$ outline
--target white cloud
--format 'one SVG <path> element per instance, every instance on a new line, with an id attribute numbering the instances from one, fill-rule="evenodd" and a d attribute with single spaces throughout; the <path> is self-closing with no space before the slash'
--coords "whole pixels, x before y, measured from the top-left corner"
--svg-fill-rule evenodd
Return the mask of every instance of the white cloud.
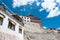
<path id="1" fill-rule="evenodd" d="M 59 12 L 58 7 L 54 8 L 56 9 L 50 11 L 49 16 L 48 14 L 47 18 L 58 16 L 60 15 L 60 10 Z"/>
<path id="2" fill-rule="evenodd" d="M 47 27 L 43 26 L 44 29 L 47 29 Z"/>
<path id="3" fill-rule="evenodd" d="M 58 16 L 60 15 L 60 11 L 57 5 L 57 8 L 56 6 L 58 2 L 60 5 L 60 0 L 44 0 L 44 2 L 40 5 L 44 8 L 42 9 L 46 9 L 49 13 L 47 17 L 48 18 Z M 56 2 L 57 2 L 57 3 L 56 4 Z"/>
<path id="4" fill-rule="evenodd" d="M 34 2 L 36 0 L 13 0 L 13 7 L 15 8 L 16 7 L 20 7 L 22 5 L 27 5 L 29 3 L 30 4 Z"/>
<path id="5" fill-rule="evenodd" d="M 39 6 L 40 4 L 40 2 L 36 2 L 36 5 Z"/>
<path id="6" fill-rule="evenodd" d="M 38 10 L 41 11 L 43 11 L 45 8 L 48 13 L 49 11 L 49 13 L 47 17 L 47 18 L 56 17 L 54 16 L 59 16 L 60 15 L 60 11 L 58 7 L 57 5 L 56 7 L 57 3 L 58 3 L 60 7 L 60 0 L 43 0 L 43 2 L 42 3 L 37 0 L 13 0 L 13 5 L 12 3 L 13 7 L 13 8 L 18 7 L 22 6 L 20 5 L 25 5 L 30 4 L 31 6 L 33 2 L 36 2 L 36 4 L 38 7 L 41 3 L 42 9 Z"/>
<path id="7" fill-rule="evenodd" d="M 56 0 L 56 2 L 60 4 L 60 0 Z"/>
<path id="8" fill-rule="evenodd" d="M 38 11 L 43 11 L 45 9 L 42 8 Z"/>
<path id="9" fill-rule="evenodd" d="M 51 9 L 55 8 L 56 4 L 54 1 L 55 0 L 46 0 L 41 4 L 44 9 L 53 10 Z"/>

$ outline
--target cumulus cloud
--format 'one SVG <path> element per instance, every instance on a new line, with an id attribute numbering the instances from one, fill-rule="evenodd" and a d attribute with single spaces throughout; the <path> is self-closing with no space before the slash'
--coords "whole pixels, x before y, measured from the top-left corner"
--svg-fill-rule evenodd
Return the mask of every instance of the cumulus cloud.
<path id="1" fill-rule="evenodd" d="M 56 0 L 56 2 L 60 4 L 60 0 Z"/>
<path id="2" fill-rule="evenodd" d="M 40 4 L 40 2 L 36 2 L 36 5 L 39 6 Z"/>
<path id="3" fill-rule="evenodd" d="M 42 27 L 45 29 L 47 29 L 47 27 L 45 26 Z"/>
<path id="4" fill-rule="evenodd" d="M 59 16 L 60 14 L 59 6 L 58 8 L 59 5 L 60 7 L 60 0 L 43 0 L 43 2 L 39 2 L 38 0 L 13 0 L 13 5 L 12 3 L 13 7 L 13 8 L 18 7 L 22 6 L 20 5 L 25 5 L 30 4 L 31 6 L 33 2 L 36 2 L 36 4 L 38 7 L 41 3 L 42 8 L 38 11 L 43 11 L 45 8 L 48 13 L 49 11 L 49 13 L 47 17 L 47 18 L 56 17 L 54 16 Z M 58 2 L 58 6 L 57 5 Z"/>
<path id="5" fill-rule="evenodd" d="M 43 0 L 45 1 L 41 4 L 44 9 L 51 10 L 54 8 L 55 8 L 56 2 L 55 4 L 54 0 Z"/>
<path id="6" fill-rule="evenodd" d="M 60 15 L 60 10 L 59 12 L 58 7 L 54 8 L 56 9 L 50 11 L 49 16 L 48 14 L 47 18 L 58 16 Z"/>
<path id="7" fill-rule="evenodd" d="M 54 16 L 59 16 L 60 15 L 60 11 L 58 7 L 57 5 L 56 7 L 57 3 L 60 4 L 60 0 L 44 0 L 44 1 L 41 5 L 43 9 L 46 9 L 49 13 L 47 17 L 47 18 L 56 17 Z"/>
<path id="8" fill-rule="evenodd" d="M 43 11 L 45 9 L 42 8 L 38 11 Z"/>
<path id="9" fill-rule="evenodd" d="M 13 7 L 15 8 L 16 7 L 20 7 L 22 5 L 27 5 L 29 3 L 30 4 L 34 2 L 34 0 L 13 0 Z"/>

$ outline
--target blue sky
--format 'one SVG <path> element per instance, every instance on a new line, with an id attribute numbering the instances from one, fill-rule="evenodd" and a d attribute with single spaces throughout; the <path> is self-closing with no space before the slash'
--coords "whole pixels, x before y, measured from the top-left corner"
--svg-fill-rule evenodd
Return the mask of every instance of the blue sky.
<path id="1" fill-rule="evenodd" d="M 45 28 L 60 28 L 60 0 L 1 0 L 0 3 L 0 4 L 3 3 L 8 7 L 7 9 L 19 15 L 21 15 L 26 16 L 30 14 L 34 15 L 34 17 L 39 18 L 40 18 L 42 22 L 42 26 Z"/>

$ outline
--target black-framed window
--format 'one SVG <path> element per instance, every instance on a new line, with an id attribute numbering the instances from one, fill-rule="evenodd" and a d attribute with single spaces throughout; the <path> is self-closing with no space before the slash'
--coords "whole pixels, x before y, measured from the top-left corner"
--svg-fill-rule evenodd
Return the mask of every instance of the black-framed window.
<path id="1" fill-rule="evenodd" d="M 22 28 L 19 28 L 19 33 L 22 33 Z"/>
<path id="2" fill-rule="evenodd" d="M 9 21 L 8 28 L 12 30 L 15 30 L 15 25 L 16 25 L 14 21 L 10 20 Z"/>
<path id="3" fill-rule="evenodd" d="M 4 24 L 3 23 L 3 19 L 6 17 L 4 15 L 0 13 L 0 25 Z"/>
<path id="4" fill-rule="evenodd" d="M 4 24 L 3 23 L 3 18 L 0 17 L 0 25 Z"/>

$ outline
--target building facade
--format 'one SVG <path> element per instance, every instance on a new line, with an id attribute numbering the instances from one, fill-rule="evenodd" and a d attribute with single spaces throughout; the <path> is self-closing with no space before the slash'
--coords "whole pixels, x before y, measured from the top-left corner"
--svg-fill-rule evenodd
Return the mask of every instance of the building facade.
<path id="1" fill-rule="evenodd" d="M 23 20 L 24 24 L 24 28 L 25 26 L 24 30 L 33 32 L 40 32 L 44 29 L 43 28 L 41 24 L 41 20 L 39 18 L 35 18 L 33 15 L 30 15 L 26 16 L 20 16 Z M 32 30 L 33 30 L 34 31 L 32 31 Z"/>
<path id="2" fill-rule="evenodd" d="M 0 5 L 0 32 L 4 32 L 3 33 L 13 35 L 17 37 L 18 38 L 20 38 L 16 40 L 23 40 L 23 29 L 24 25 L 22 21 L 23 20 L 19 20 L 22 19 L 18 16 L 15 17 L 13 16 L 12 15 L 5 7 L 4 5 Z M 5 37 L 0 40 L 8 40 L 8 37 L 5 38 Z M 11 39 L 14 40 L 14 39 L 15 38 Z M 9 40 L 11 40 L 10 38 Z M 18 19 L 18 17 L 19 17 L 19 18 Z M 3 35 L 4 35 L 5 34 L 3 34 Z M 8 36 L 9 36 L 10 35 L 8 35 Z"/>

